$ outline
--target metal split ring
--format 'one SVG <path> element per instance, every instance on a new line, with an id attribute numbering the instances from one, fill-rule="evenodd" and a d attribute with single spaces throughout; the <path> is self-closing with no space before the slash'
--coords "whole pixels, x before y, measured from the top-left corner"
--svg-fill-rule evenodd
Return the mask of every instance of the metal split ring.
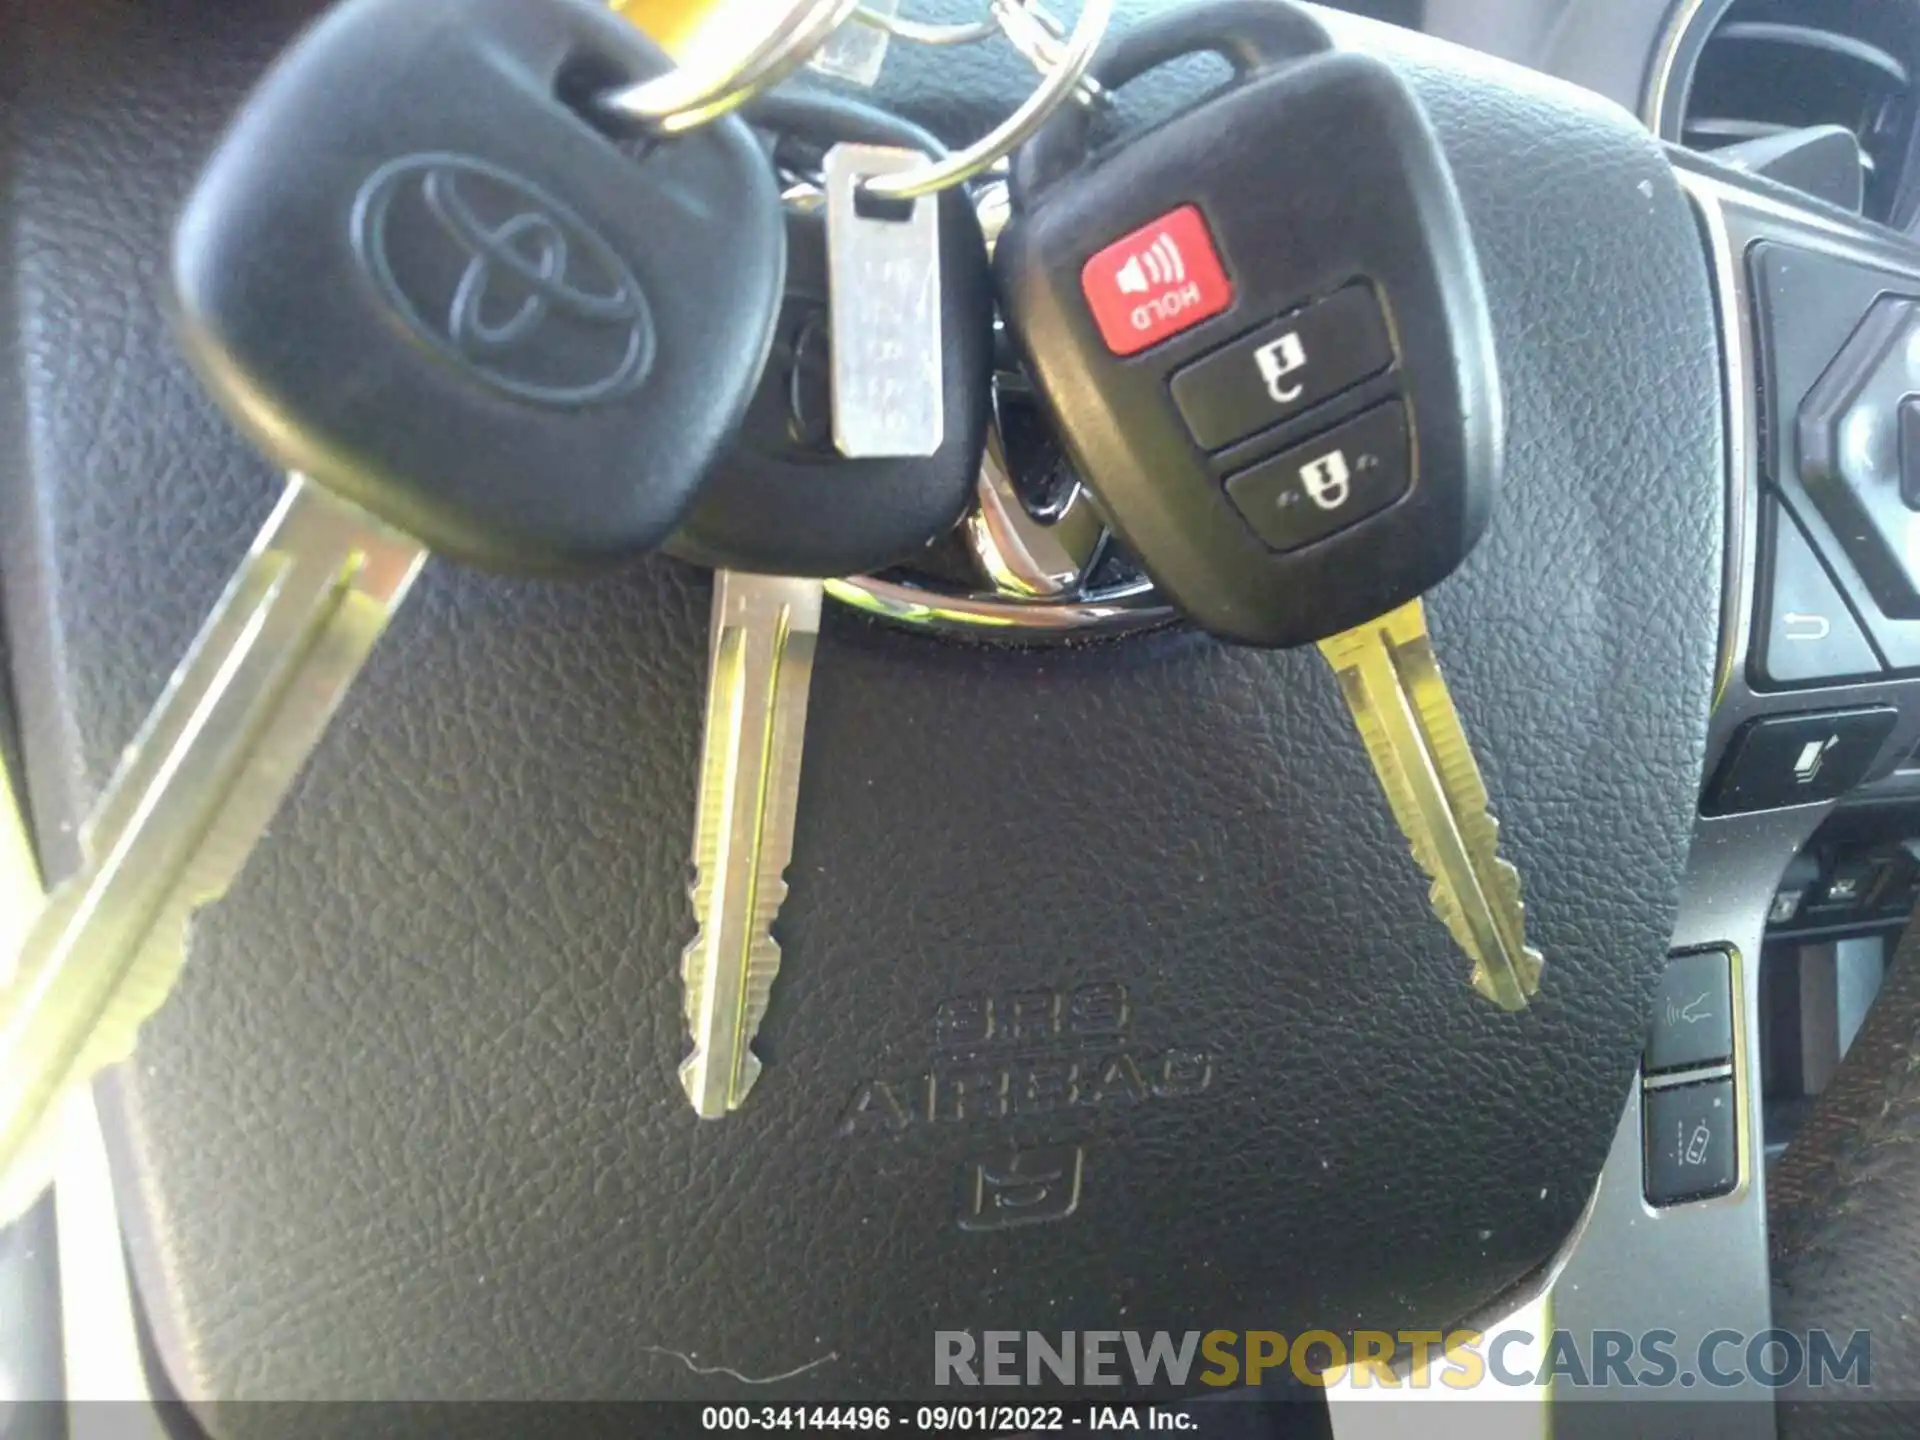
<path id="1" fill-rule="evenodd" d="M 915 21 L 862 6 L 856 10 L 854 18 L 861 23 L 907 41 L 933 46 L 939 46 L 974 43 L 991 38 L 1001 30 L 996 19 L 957 24 L 939 24 Z"/>
<path id="2" fill-rule="evenodd" d="M 1052 64 L 1039 85 L 1001 125 L 971 145 L 918 169 L 867 180 L 867 189 L 878 197 L 911 200 L 960 184 L 983 173 L 1036 132 L 1062 103 L 1066 102 L 1087 75 L 1111 17 L 1114 0 L 1087 0 L 1071 33 L 1054 54 Z M 995 4 L 996 18 L 1010 10 L 1025 13 L 1026 7 Z"/>
<path id="3" fill-rule="evenodd" d="M 697 62 L 649 80 L 608 92 L 599 102 L 613 113 L 667 134 L 686 131 L 733 111 L 785 79 L 807 62 L 843 23 L 862 23 L 905 41 L 938 46 L 973 43 L 1003 34 L 1041 75 L 1040 83 L 1005 121 L 971 145 L 913 169 L 866 179 L 863 186 L 874 196 L 907 201 L 951 188 L 985 173 L 1037 131 L 1060 105 L 1072 100 L 1085 105 L 1098 104 L 1105 96 L 1088 72 L 1111 17 L 1114 0 L 1087 0 L 1070 32 L 1036 0 L 990 0 L 988 20 L 941 26 L 865 9 L 859 0 L 791 0 L 765 32 L 745 52 L 712 64 Z"/>
<path id="4" fill-rule="evenodd" d="M 794 0 L 750 49 L 714 65 L 684 65 L 656 78 L 609 92 L 600 99 L 605 109 L 669 134 L 691 129 L 733 111 L 789 76 L 802 65 L 859 9 L 860 0 Z"/>

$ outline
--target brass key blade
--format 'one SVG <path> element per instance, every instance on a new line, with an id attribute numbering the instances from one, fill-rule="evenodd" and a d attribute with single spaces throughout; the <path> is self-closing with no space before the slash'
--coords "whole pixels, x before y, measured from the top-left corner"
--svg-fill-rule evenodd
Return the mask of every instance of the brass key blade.
<path id="1" fill-rule="evenodd" d="M 1416 600 L 1369 623 L 1320 642 L 1321 651 L 1334 670 L 1387 799 L 1421 869 L 1432 878 L 1431 905 L 1474 964 L 1473 987 L 1505 1010 L 1522 1010 L 1538 987 L 1542 956 L 1525 944 L 1521 879 L 1516 868 L 1497 854 L 1499 825 L 1490 811 L 1487 790 L 1432 649 L 1421 602 Z"/>
<path id="2" fill-rule="evenodd" d="M 54 890 L 29 930 L 0 994 L 0 1168 L 6 1196 L 31 1198 L 39 1177 L 14 1173 L 37 1163 L 38 1138 L 58 1099 L 131 1051 L 137 1029 L 170 994 L 185 955 L 187 923 L 195 910 L 219 898 L 233 882 L 424 560 L 424 549 L 359 508 L 296 476 L 129 750 L 87 824 L 82 868 Z"/>
<path id="3" fill-rule="evenodd" d="M 696 1112 L 703 1119 L 719 1119 L 742 1104 L 761 1070 L 750 1045 L 761 1024 L 781 956 L 770 930 L 788 890 L 784 874 L 791 857 L 807 706 L 823 593 L 821 582 L 720 571 L 715 580 L 707 713 L 693 861 L 697 871 L 691 895 L 700 931 L 683 954 L 684 1009 L 694 1048 L 678 1072 Z"/>

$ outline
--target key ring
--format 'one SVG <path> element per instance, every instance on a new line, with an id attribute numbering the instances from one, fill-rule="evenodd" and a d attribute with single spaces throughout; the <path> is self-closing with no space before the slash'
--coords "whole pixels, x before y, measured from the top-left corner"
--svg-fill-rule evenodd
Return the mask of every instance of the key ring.
<path id="1" fill-rule="evenodd" d="M 914 170 L 869 178 L 863 185 L 868 194 L 890 200 L 912 200 L 963 183 L 983 173 L 1037 131 L 1060 105 L 1078 93 L 1082 104 L 1098 98 L 1100 92 L 1081 89 L 1111 17 L 1114 0 L 1087 0 L 1070 34 L 1061 42 L 1055 32 L 1058 24 L 1024 0 L 992 0 L 993 26 L 1044 72 L 1041 83 L 1003 123 L 971 145 Z M 897 17 L 877 17 L 897 26 Z M 957 43 L 957 37 L 939 43 Z"/>
<path id="2" fill-rule="evenodd" d="M 1001 31 L 996 19 L 953 24 L 941 24 L 917 21 L 877 11 L 862 5 L 855 12 L 853 18 L 858 22 L 904 40 L 932 46 L 968 44 L 991 38 Z"/>
<path id="3" fill-rule="evenodd" d="M 990 17 L 984 21 L 943 24 L 916 21 L 874 9 L 863 3 L 854 13 L 852 20 L 896 38 L 936 47 L 976 43 L 1003 33 L 1044 77 L 1059 63 L 1060 46 L 1069 33 L 1060 21 L 1035 0 L 990 0 Z M 1092 76 L 1082 76 L 1075 88 L 1083 103 L 1097 103 L 1104 92 Z"/>
<path id="4" fill-rule="evenodd" d="M 1069 32 L 1061 22 L 1035 0 L 991 0 L 995 22 L 1014 46 L 1043 77 L 1059 65 Z M 1075 83 L 1074 96 L 1084 105 L 1100 104 L 1105 98 L 1104 89 L 1090 73 L 1083 73 Z"/>
<path id="5" fill-rule="evenodd" d="M 859 8 L 860 0 L 792 0 L 788 8 L 746 53 L 714 66 L 681 67 L 655 78 L 607 93 L 599 101 L 606 109 L 669 134 L 691 129 L 726 114 L 787 78 L 810 58 L 836 29 L 849 20 Z"/>
<path id="6" fill-rule="evenodd" d="M 861 185 L 872 196 L 898 201 L 913 200 L 961 184 L 984 173 L 1036 132 L 1062 103 L 1098 104 L 1106 97 L 1088 72 L 1111 18 L 1114 0 L 1087 0 L 1070 32 L 1036 0 L 990 0 L 988 20 L 947 25 L 918 22 L 866 9 L 859 0 L 791 0 L 788 7 L 746 52 L 716 65 L 696 65 L 606 93 L 599 102 L 610 111 L 668 134 L 688 130 L 732 111 L 776 85 L 804 64 L 843 23 L 860 23 L 910 42 L 939 46 L 973 43 L 1001 34 L 1042 74 L 1040 83 L 1005 121 L 969 146 L 906 171 L 867 178 Z"/>

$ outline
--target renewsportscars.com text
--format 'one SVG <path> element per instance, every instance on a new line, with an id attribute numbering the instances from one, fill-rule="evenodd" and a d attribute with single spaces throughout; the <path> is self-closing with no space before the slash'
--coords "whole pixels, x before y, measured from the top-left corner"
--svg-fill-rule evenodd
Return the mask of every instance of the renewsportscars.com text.
<path id="1" fill-rule="evenodd" d="M 1545 1338 L 1517 1328 L 1504 1331 L 1358 1331 L 1349 1341 L 1327 1330 L 1310 1330 L 1291 1337 L 1273 1331 L 935 1331 L 934 1382 L 939 1386 L 1216 1387 L 1252 1386 L 1287 1375 L 1304 1384 L 1407 1389 L 1545 1386 L 1715 1389 L 1757 1383 L 1768 1388 L 1848 1386 L 1863 1390 L 1871 1386 L 1871 1336 L 1864 1330 L 1841 1337 L 1822 1331 L 1712 1331 L 1692 1353 L 1681 1353 L 1674 1331 L 1551 1331 Z M 1411 1357 L 1411 1373 L 1397 1376 L 1391 1366 L 1396 1356 Z"/>

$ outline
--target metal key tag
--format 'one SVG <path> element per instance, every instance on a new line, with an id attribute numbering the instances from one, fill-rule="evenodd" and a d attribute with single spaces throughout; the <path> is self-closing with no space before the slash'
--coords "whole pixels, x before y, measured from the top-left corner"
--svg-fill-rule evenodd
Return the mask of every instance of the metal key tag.
<path id="1" fill-rule="evenodd" d="M 944 440 L 943 338 L 941 320 L 940 234 L 937 199 L 883 200 L 862 191 L 866 177 L 918 169 L 925 158 L 912 150 L 842 143 L 824 156 L 833 348 L 832 409 L 835 446 L 844 457 L 861 458 L 932 455 Z"/>
<path id="2" fill-rule="evenodd" d="M 898 15 L 901 0 L 862 0 L 861 17 L 839 26 L 807 63 L 811 70 L 870 90 L 877 82 L 889 51 L 892 32 L 875 20 L 889 20 Z"/>
<path id="3" fill-rule="evenodd" d="M 825 578 L 876 573 L 915 556 L 956 527 L 976 491 L 990 418 L 995 341 L 994 298 L 986 242 L 970 196 L 961 188 L 945 189 L 922 202 L 935 210 L 939 233 L 938 316 L 942 439 L 932 453 L 847 459 L 834 445 L 832 359 L 835 348 L 825 186 L 790 180 L 785 192 L 788 265 L 771 355 L 733 445 L 714 467 L 668 549 L 682 559 L 719 569 Z M 773 139 L 775 164 L 790 177 L 818 176 L 827 152 L 850 144 L 933 155 L 940 153 L 939 140 L 902 117 L 844 97 L 798 92 L 764 97 L 745 113 L 749 122 Z"/>

